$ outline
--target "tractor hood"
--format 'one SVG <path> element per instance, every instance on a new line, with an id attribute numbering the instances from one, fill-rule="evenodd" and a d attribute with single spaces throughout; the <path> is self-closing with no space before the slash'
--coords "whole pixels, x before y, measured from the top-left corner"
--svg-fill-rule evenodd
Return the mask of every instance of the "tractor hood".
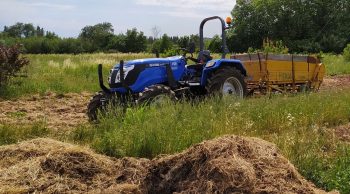
<path id="1" fill-rule="evenodd" d="M 161 67 L 165 67 L 166 65 L 170 65 L 171 69 L 176 71 L 180 65 L 184 66 L 186 62 L 185 61 L 184 57 L 180 56 L 174 56 L 176 57 L 160 58 L 155 58 L 141 59 L 133 60 L 125 62 L 123 67 L 124 81 L 124 85 L 128 86 L 132 86 L 137 80 L 142 72 L 149 72 L 144 76 L 149 78 L 153 77 L 158 77 L 160 80 L 160 77 L 164 76 L 160 69 L 165 70 Z M 108 79 L 109 84 L 111 88 L 116 88 L 124 86 L 121 82 L 120 64 L 116 64 L 111 70 L 110 75 Z M 152 72 L 146 71 L 146 70 L 154 69 Z M 153 73 L 158 74 L 160 75 L 153 75 Z"/>
<path id="2" fill-rule="evenodd" d="M 167 64 L 175 62 L 179 62 L 185 59 L 181 56 L 174 56 L 176 57 L 160 58 L 153 58 L 141 59 L 133 60 L 129 61 L 124 64 L 124 68 L 131 67 L 129 66 L 146 65 L 144 64 L 152 66 Z M 114 69 L 119 69 L 119 64 L 116 64 L 114 67 Z"/>

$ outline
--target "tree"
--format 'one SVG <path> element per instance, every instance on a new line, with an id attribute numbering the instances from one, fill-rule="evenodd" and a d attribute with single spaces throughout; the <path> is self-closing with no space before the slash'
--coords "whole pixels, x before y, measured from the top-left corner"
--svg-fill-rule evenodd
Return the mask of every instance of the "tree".
<path id="1" fill-rule="evenodd" d="M 164 34 L 161 39 L 160 44 L 159 52 L 162 53 L 164 53 L 172 47 L 172 44 L 170 39 L 168 35 L 166 34 Z"/>
<path id="2" fill-rule="evenodd" d="M 142 52 L 146 50 L 147 46 L 147 38 L 142 31 L 138 32 L 136 28 L 131 29 L 133 30 L 127 30 L 124 41 L 125 41 L 125 46 L 123 50 L 125 52 Z"/>
<path id="3" fill-rule="evenodd" d="M 217 35 L 215 35 L 210 41 L 208 49 L 212 52 L 217 53 L 221 53 L 222 51 L 222 42 L 221 38 Z"/>
<path id="4" fill-rule="evenodd" d="M 126 49 L 124 49 L 126 45 L 124 44 L 126 43 L 125 39 L 125 35 L 121 34 L 122 35 L 114 35 L 110 40 L 107 47 L 109 51 L 110 50 L 113 51 L 117 51 L 121 52 L 125 50 Z"/>
<path id="5" fill-rule="evenodd" d="M 29 60 L 23 57 L 20 57 L 20 49 L 18 45 L 16 45 L 11 47 L 1 46 L 0 44 L 0 87 L 8 83 L 8 80 L 12 77 L 16 76 L 17 74 L 21 69 L 23 67 L 29 64 Z"/>
<path id="6" fill-rule="evenodd" d="M 41 26 L 37 26 L 36 29 L 36 36 L 39 37 L 43 37 L 44 35 L 44 29 L 42 28 L 39 27 Z"/>
<path id="7" fill-rule="evenodd" d="M 82 44 L 80 40 L 81 39 L 71 38 L 63 38 L 65 39 L 61 39 L 58 43 L 57 53 L 73 53 L 75 54 L 83 52 Z"/>
<path id="8" fill-rule="evenodd" d="M 346 0 L 331 0 L 327 1 L 321 0 L 308 0 L 310 1 L 298 0 L 291 1 L 287 0 L 238 0 L 232 12 L 235 23 L 235 27 L 230 34 L 234 36 L 229 38 L 236 43 L 238 51 L 246 50 L 250 47 L 257 48 L 261 48 L 264 39 L 268 38 L 275 41 L 282 40 L 292 52 L 314 52 L 316 48 L 329 52 L 341 52 L 349 40 L 350 28 L 349 19 L 350 21 L 350 1 Z"/>
<path id="9" fill-rule="evenodd" d="M 23 34 L 24 38 L 25 36 L 26 38 L 35 36 L 35 29 L 33 25 L 31 24 L 24 24 L 23 27 L 21 34 Z"/>
<path id="10" fill-rule="evenodd" d="M 182 36 L 184 37 L 180 37 L 177 42 L 178 46 L 181 48 L 187 48 L 189 44 L 190 40 L 189 36 Z"/>
<path id="11" fill-rule="evenodd" d="M 113 35 L 114 30 L 112 24 L 107 22 L 103 22 L 105 23 L 100 23 L 93 26 L 86 26 L 82 29 L 80 34 L 79 36 L 83 41 L 90 42 L 92 46 L 91 50 L 105 50 L 107 46 L 109 41 L 113 36 L 114 34 Z"/>
<path id="12" fill-rule="evenodd" d="M 13 25 L 8 27 L 6 25 L 4 28 L 4 32 L 5 32 L 9 35 L 7 36 L 19 38 L 23 35 L 22 34 L 24 26 L 24 24 L 19 22 Z"/>

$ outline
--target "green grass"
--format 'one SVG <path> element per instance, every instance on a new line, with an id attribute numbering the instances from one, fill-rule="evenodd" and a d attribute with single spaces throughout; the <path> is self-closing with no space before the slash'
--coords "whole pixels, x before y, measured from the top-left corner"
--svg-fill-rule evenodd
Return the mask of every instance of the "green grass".
<path id="1" fill-rule="evenodd" d="M 349 181 L 350 169 L 350 146 L 337 140 L 327 128 L 350 122 L 350 91 L 328 93 L 308 94 L 293 96 L 277 96 L 243 100 L 225 99 L 226 100 L 211 99 L 196 103 L 185 102 L 174 104 L 166 104 L 160 107 L 148 107 L 130 108 L 123 114 L 121 110 L 113 111 L 97 125 L 83 125 L 74 130 L 69 140 L 79 144 L 89 145 L 98 152 L 111 156 L 120 157 L 124 156 L 145 157 L 151 158 L 161 154 L 172 154 L 183 150 L 196 143 L 223 135 L 230 134 L 259 137 L 277 144 L 283 155 L 299 168 L 304 176 L 325 189 L 338 189 L 345 193 L 350 189 Z"/>
<path id="2" fill-rule="evenodd" d="M 325 65 L 326 67 L 326 71 L 327 75 L 332 75 L 330 76 L 337 75 L 346 74 L 350 74 L 350 61 L 346 61 L 342 55 L 337 55 L 325 54 L 321 57 L 323 57 L 322 61 Z"/>
<path id="3" fill-rule="evenodd" d="M 0 124 L 0 146 L 3 145 L 10 144 L 29 139 L 31 139 L 39 137 L 44 137 L 49 135 L 49 130 L 44 122 L 38 122 L 33 124 L 24 126 L 22 125 L 4 124 Z"/>
<path id="4" fill-rule="evenodd" d="M 7 99 L 15 98 L 26 95 L 35 94 L 42 94 L 49 91 L 58 93 L 79 92 L 85 91 L 92 92 L 99 91 L 97 71 L 97 64 L 104 64 L 104 72 L 105 78 L 107 77 L 110 69 L 121 60 L 128 60 L 141 58 L 154 57 L 150 54 L 141 53 L 139 54 L 90 54 L 68 55 L 48 54 L 50 55 L 26 55 L 30 60 L 30 65 L 23 70 L 29 77 L 21 77 L 13 79 L 7 87 L 0 88 L 0 97 Z"/>

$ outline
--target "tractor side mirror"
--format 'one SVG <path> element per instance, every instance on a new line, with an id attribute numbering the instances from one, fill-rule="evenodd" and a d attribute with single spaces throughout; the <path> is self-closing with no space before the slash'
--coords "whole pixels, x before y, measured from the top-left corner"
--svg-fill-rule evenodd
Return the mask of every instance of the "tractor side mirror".
<path id="1" fill-rule="evenodd" d="M 190 42 L 189 45 L 189 50 L 188 48 L 189 52 L 190 53 L 192 53 L 190 54 L 194 53 L 196 48 L 194 47 L 196 47 L 194 42 Z"/>

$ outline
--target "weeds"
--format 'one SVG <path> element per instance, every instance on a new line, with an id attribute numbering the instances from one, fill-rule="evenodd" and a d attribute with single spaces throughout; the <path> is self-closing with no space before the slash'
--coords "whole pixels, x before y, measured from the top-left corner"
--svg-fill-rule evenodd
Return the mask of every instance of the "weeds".
<path id="1" fill-rule="evenodd" d="M 325 54 L 324 53 L 322 62 L 325 64 L 327 74 L 333 76 L 333 75 L 350 74 L 350 61 L 345 60 L 345 57 L 341 55 L 337 55 Z"/>
<path id="2" fill-rule="evenodd" d="M 111 68 L 121 60 L 128 60 L 142 58 L 152 57 L 152 55 L 143 53 L 137 54 L 91 54 L 69 55 L 60 55 L 56 54 L 44 55 L 27 55 L 26 57 L 31 61 L 30 65 L 24 68 L 28 75 L 26 78 L 19 77 L 10 80 L 9 84 L 0 88 L 0 98 L 10 99 L 17 98 L 25 95 L 36 94 L 42 94 L 50 91 L 55 93 L 82 92 L 82 91 L 95 92 L 99 90 L 97 71 L 97 64 L 104 64 L 104 75 L 105 81 Z"/>
<path id="3" fill-rule="evenodd" d="M 175 104 L 165 104 L 160 107 L 148 107 L 130 108 L 124 113 L 120 110 L 115 110 L 103 117 L 99 124 L 81 126 L 71 134 L 71 140 L 76 143 L 88 145 L 98 152 L 117 157 L 128 156 L 153 158 L 161 154 L 172 154 L 183 150 L 196 143 L 227 134 L 231 134 L 258 137 L 277 144 L 281 151 L 306 177 L 325 189 L 338 189 L 345 193 L 350 189 L 348 183 L 350 146 L 339 141 L 328 128 L 350 122 L 350 91 L 344 91 L 333 93 L 303 94 L 295 96 L 275 96 L 244 100 L 230 99 L 210 99 L 197 103 L 183 102 Z M 119 113 L 124 116 L 114 116 Z"/>
<path id="4" fill-rule="evenodd" d="M 43 122 L 39 122 L 26 126 L 15 126 L 7 124 L 4 125 L 0 124 L 0 145 L 2 145 L 16 143 L 19 141 L 22 141 L 27 139 L 31 139 L 39 137 L 43 137 L 49 134 L 49 130 Z"/>

